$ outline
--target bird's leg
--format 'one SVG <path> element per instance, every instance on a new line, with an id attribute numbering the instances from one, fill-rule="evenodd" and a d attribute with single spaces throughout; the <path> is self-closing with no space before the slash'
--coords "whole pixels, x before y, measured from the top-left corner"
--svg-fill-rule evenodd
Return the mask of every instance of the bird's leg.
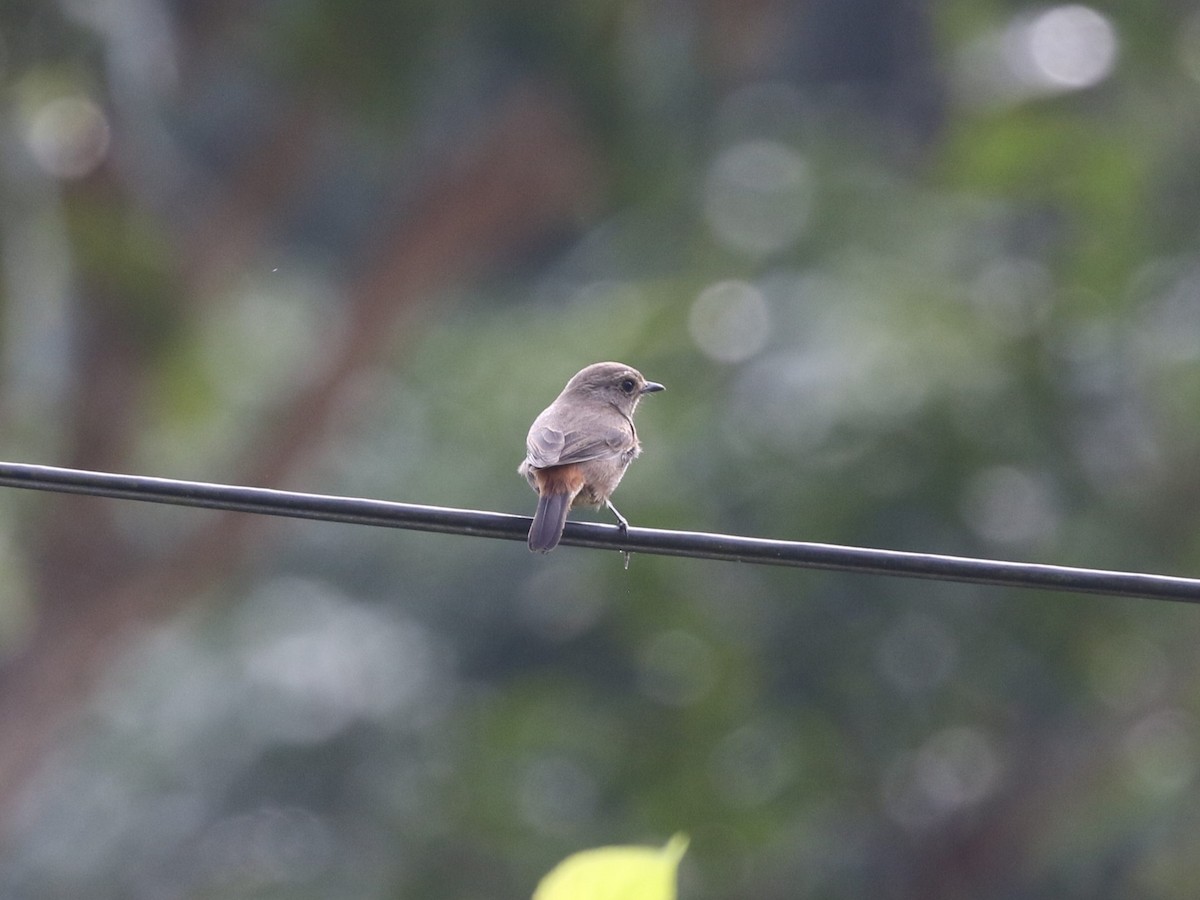
<path id="1" fill-rule="evenodd" d="M 618 521 L 618 527 L 623 535 L 627 533 L 628 529 L 628 521 L 615 507 L 609 499 L 605 499 L 605 506 L 611 511 Z M 631 556 L 629 550 L 621 550 L 624 563 L 624 568 L 628 570 L 630 564 Z"/>
<path id="2" fill-rule="evenodd" d="M 607 509 L 611 511 L 618 521 L 618 526 L 622 533 L 627 533 L 629 522 L 615 507 L 608 498 L 604 502 Z"/>

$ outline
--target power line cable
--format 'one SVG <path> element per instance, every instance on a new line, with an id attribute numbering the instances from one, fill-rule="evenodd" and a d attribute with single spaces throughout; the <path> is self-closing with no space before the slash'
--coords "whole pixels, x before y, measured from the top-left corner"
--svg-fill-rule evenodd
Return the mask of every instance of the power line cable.
<path id="1" fill-rule="evenodd" d="M 1063 591 L 1200 602 L 1200 579 L 995 560 L 708 533 L 632 527 L 624 534 L 616 526 L 585 522 L 567 522 L 562 544 L 653 554 Z M 500 513 L 132 475 L 127 475 L 0 461 L 0 486 L 245 512 L 250 513 L 511 540 L 526 540 L 530 521 L 527 517 Z"/>

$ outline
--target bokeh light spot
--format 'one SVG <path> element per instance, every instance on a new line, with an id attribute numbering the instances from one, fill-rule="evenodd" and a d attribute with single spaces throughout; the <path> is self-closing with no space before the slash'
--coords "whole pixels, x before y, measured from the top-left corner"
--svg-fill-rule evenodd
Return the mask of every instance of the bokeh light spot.
<path id="1" fill-rule="evenodd" d="M 48 101 L 35 110 L 29 118 L 26 133 L 26 143 L 34 159 L 43 170 L 54 177 L 66 179 L 79 178 L 92 172 L 106 157 L 110 146 L 111 132 L 107 118 L 95 102 L 83 96 L 65 96 Z"/>
<path id="2" fill-rule="evenodd" d="M 597 795 L 597 789 L 594 778 L 576 763 L 568 758 L 552 756 L 539 758 L 530 762 L 523 771 L 519 789 L 519 806 L 524 819 L 544 834 L 570 833 L 586 823 L 593 816 Z"/>
<path id="3" fill-rule="evenodd" d="M 704 289 L 693 303 L 689 316 L 689 331 L 698 348 L 707 355 L 720 362 L 735 363 L 749 359 L 764 347 L 769 331 L 769 314 L 765 298 L 755 286 L 741 281 L 729 280 L 716 283 Z"/>
<path id="4" fill-rule="evenodd" d="M 424 629 L 415 624 L 395 620 L 374 609 L 350 602 L 318 582 L 282 577 L 263 587 L 255 598 L 254 608 L 245 614 L 241 635 L 245 677 L 258 696 L 254 726 L 271 739 L 301 743 L 325 740 L 358 719 L 384 720 L 401 710 L 413 711 L 424 697 L 433 676 L 433 650 Z"/>
<path id="5" fill-rule="evenodd" d="M 1092 8 L 1083 5 L 1071 4 L 1048 9 L 1034 19 L 1025 32 L 1028 57 L 1044 81 L 1071 89 L 1079 89 L 1093 86 L 1106 78 L 1112 71 L 1117 56 L 1117 39 L 1112 25 L 1106 17 Z"/>
<path id="6" fill-rule="evenodd" d="M 251 884 L 263 888 L 270 885 L 303 883 L 315 877 L 327 866 L 332 855 L 332 835 L 324 821 L 304 809 L 267 807 L 217 821 L 202 838 L 199 850 L 200 870 L 207 885 L 224 889 L 230 886 Z"/>
<path id="7" fill-rule="evenodd" d="M 1100 700 L 1119 712 L 1130 712 L 1158 696 L 1166 689 L 1170 675 L 1167 658 L 1158 645 L 1139 635 L 1120 634 L 1107 636 L 1097 642 L 1091 651 L 1088 672 L 1093 691 Z"/>
<path id="8" fill-rule="evenodd" d="M 964 726 L 948 728 L 936 734 L 921 748 L 916 761 L 918 780 L 929 798 L 939 807 L 950 810 L 982 800 L 993 790 L 999 773 L 999 764 L 990 741 L 979 729 Z"/>
<path id="9" fill-rule="evenodd" d="M 717 790 L 729 805 L 736 808 L 752 808 L 761 806 L 775 798 L 792 777 L 793 769 L 778 734 L 771 728 L 761 723 L 753 723 L 738 728 L 724 737 L 713 750 L 710 762 L 710 770 Z"/>
<path id="10" fill-rule="evenodd" d="M 980 472 L 968 486 L 963 503 L 963 515 L 969 525 L 982 537 L 993 542 L 1012 546 L 1033 544 L 1053 537 L 1059 527 L 1061 515 L 1053 487 L 1046 478 L 1012 466 L 996 466 Z"/>
<path id="11" fill-rule="evenodd" d="M 712 164 L 705 188 L 705 208 L 707 219 L 718 239 L 734 249 L 758 256 L 766 255 L 791 246 L 802 234 L 809 220 L 814 192 L 813 181 L 808 163 L 798 152 L 780 142 L 767 140 L 755 140 L 737 144 L 722 152 Z"/>
<path id="12" fill-rule="evenodd" d="M 969 103 L 986 105 L 1012 103 L 1086 89 L 1102 83 L 1113 73 L 1119 53 L 1119 36 L 1111 20 L 1091 7 L 1078 4 L 1065 4 L 1017 14 L 1006 26 L 985 34 L 962 49 L 955 79 L 960 96 Z"/>
<path id="13" fill-rule="evenodd" d="M 715 680 L 715 664 L 711 647 L 694 634 L 681 630 L 671 630 L 656 635 L 645 644 L 640 655 L 640 673 L 639 684 L 642 692 L 652 699 L 667 706 L 684 707 L 700 701 L 710 690 Z"/>
<path id="14" fill-rule="evenodd" d="M 1016 338 L 1030 334 L 1043 324 L 1050 310 L 1053 293 L 1053 284 L 1049 271 L 1042 263 L 1028 259 L 1000 258 L 985 268 L 971 285 L 968 295 L 973 307 L 984 322 L 1001 335 Z"/>
<path id="15" fill-rule="evenodd" d="M 914 695 L 928 691 L 943 683 L 954 671 L 957 661 L 957 640 L 937 618 L 922 614 L 914 613 L 905 617 L 883 635 L 877 653 L 877 663 L 884 677 L 903 694 Z"/>
<path id="16" fill-rule="evenodd" d="M 599 592 L 586 592 L 575 590 L 577 570 L 567 566 L 548 565 L 531 576 L 520 593 L 517 610 L 522 620 L 531 631 L 543 639 L 556 642 L 571 640 L 588 631 L 597 623 L 608 607 L 605 596 Z"/>
<path id="17" fill-rule="evenodd" d="M 1193 783 L 1196 774 L 1198 746 L 1195 720 L 1182 710 L 1166 709 L 1154 713 L 1139 721 L 1125 736 L 1123 747 L 1134 784 L 1148 794 L 1161 797 L 1176 794 Z"/>
<path id="18" fill-rule="evenodd" d="M 985 800 L 998 787 L 1002 770 L 1001 760 L 990 738 L 980 729 L 969 726 L 952 726 L 931 735 L 916 752 L 899 755 L 885 774 L 882 790 L 884 804 L 893 820 L 910 829 L 918 830 L 932 825 L 947 815 Z"/>
<path id="19" fill-rule="evenodd" d="M 1180 29 L 1177 44 L 1179 59 L 1182 67 L 1193 80 L 1200 81 L 1200 12 L 1193 12 L 1189 17 L 1185 19 Z"/>

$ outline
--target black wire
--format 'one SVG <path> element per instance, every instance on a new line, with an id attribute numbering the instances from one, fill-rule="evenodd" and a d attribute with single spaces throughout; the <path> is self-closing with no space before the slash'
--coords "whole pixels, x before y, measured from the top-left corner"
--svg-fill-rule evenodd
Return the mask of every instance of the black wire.
<path id="1" fill-rule="evenodd" d="M 1200 579 L 993 560 L 706 533 L 631 527 L 624 534 L 614 525 L 569 521 L 563 536 L 562 544 L 666 555 L 1054 590 L 1200 602 Z M 0 461 L 0 486 L 70 493 L 271 515 L 524 541 L 531 521 L 524 516 L 335 496 L 97 472 Z"/>

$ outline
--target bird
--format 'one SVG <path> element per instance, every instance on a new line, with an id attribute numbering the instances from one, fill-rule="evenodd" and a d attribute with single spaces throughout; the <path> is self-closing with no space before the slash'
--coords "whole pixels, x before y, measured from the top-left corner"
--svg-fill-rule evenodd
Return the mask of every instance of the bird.
<path id="1" fill-rule="evenodd" d="M 533 422 L 526 439 L 526 457 L 517 470 L 540 496 L 528 537 L 529 550 L 546 554 L 559 544 L 570 509 L 577 506 L 606 507 L 614 514 L 623 533 L 629 523 L 613 505 L 610 498 L 631 462 L 642 452 L 632 417 L 643 396 L 664 390 L 663 384 L 647 380 L 637 369 L 619 362 L 600 362 L 585 367 L 569 380 L 560 394 Z"/>

